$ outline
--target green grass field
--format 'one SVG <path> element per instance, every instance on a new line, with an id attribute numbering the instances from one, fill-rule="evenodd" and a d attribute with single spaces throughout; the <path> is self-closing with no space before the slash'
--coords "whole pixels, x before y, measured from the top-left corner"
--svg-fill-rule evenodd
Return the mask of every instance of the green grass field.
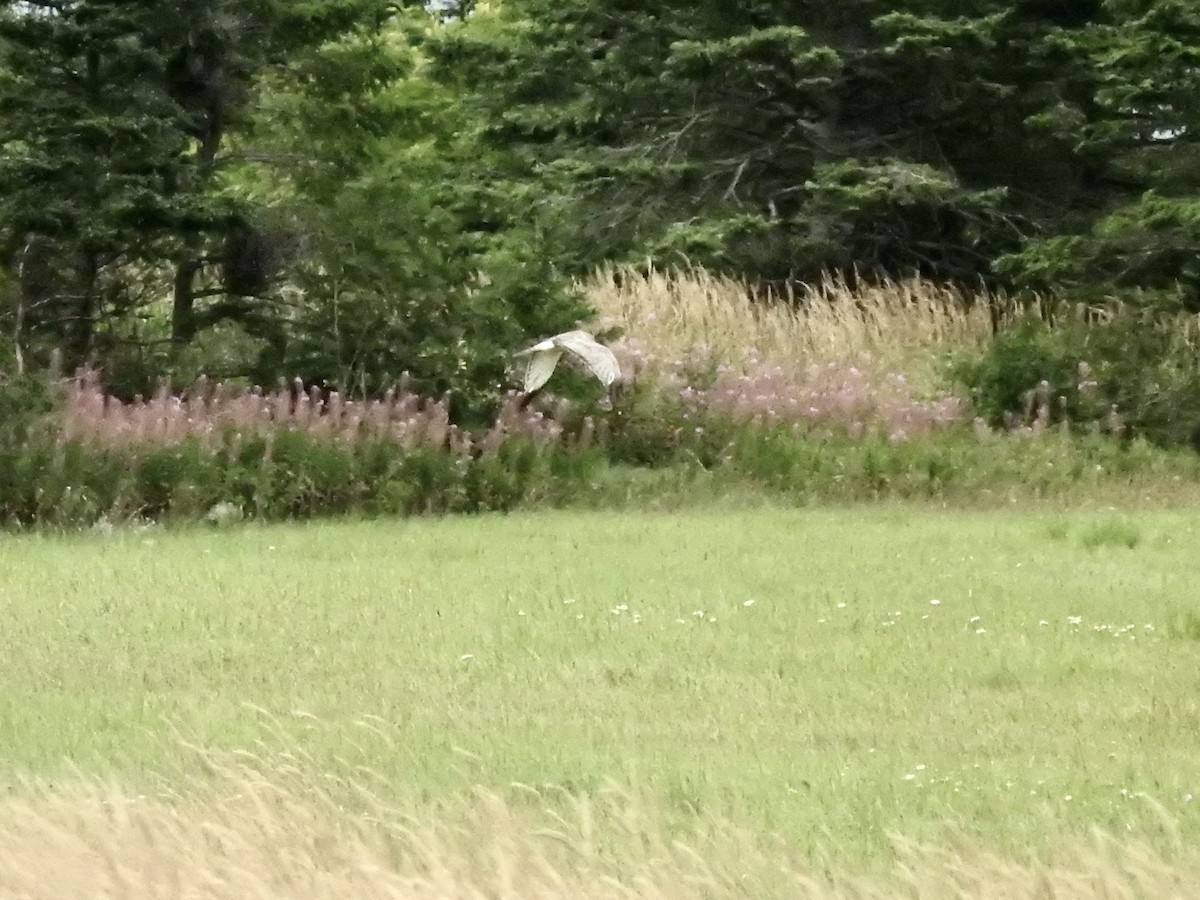
<path id="1" fill-rule="evenodd" d="M 6 538 L 0 546 L 3 665 L 0 669 L 0 756 L 7 779 L 67 784 L 80 775 L 107 775 L 132 788 L 202 775 L 203 759 L 180 746 L 304 755 L 312 768 L 361 766 L 389 799 L 419 807 L 482 785 L 520 801 L 515 784 L 593 794 L 611 780 L 634 787 L 680 829 L 701 818 L 730 820 L 759 835 L 778 833 L 805 857 L 863 869 L 888 861 L 891 835 L 936 843 L 956 829 L 1002 853 L 1040 852 L 1094 827 L 1168 851 L 1200 837 L 1200 520 L 1185 512 L 954 511 L 880 506 L 842 509 L 709 511 L 668 514 L 547 513 L 469 518 Z"/>

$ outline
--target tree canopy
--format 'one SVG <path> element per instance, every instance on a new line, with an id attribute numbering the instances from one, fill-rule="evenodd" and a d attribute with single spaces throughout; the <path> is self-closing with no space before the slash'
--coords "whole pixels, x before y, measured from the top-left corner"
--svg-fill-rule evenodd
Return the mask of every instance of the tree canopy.
<path id="1" fill-rule="evenodd" d="M 951 2 L 851 0 L 835 5 L 761 1 L 640 4 L 579 0 L 509 0 L 484 7 L 446 31 L 435 52 L 443 74 L 474 100 L 489 143 L 517 154 L 525 164 L 517 177 L 539 185 L 542 205 L 568 228 L 564 259 L 583 267 L 614 256 L 697 262 L 771 280 L 814 279 L 828 269 L 849 274 L 923 274 L 936 279 L 1046 288 L 1113 283 L 1171 291 L 1178 280 L 1194 305 L 1194 233 L 1197 114 L 1200 9 L 1183 2 Z"/>
<path id="2" fill-rule="evenodd" d="M 506 353 L 529 337 L 572 326 L 585 313 L 567 280 L 604 263 L 697 264 L 775 286 L 837 275 L 865 280 L 918 274 L 940 282 L 1096 298 L 1113 294 L 1200 311 L 1200 7 L 1185 0 L 844 0 L 836 5 L 757 0 L 632 3 L 622 0 L 500 0 L 422 5 L 373 0 L 0 0 L 0 320 L 4 354 L 21 366 L 42 365 L 58 347 L 70 363 L 99 362 L 115 385 L 139 391 L 161 376 L 183 379 L 202 369 L 261 382 L 295 376 L 370 393 L 406 372 L 424 391 L 453 394 L 474 409 L 498 392 Z"/>

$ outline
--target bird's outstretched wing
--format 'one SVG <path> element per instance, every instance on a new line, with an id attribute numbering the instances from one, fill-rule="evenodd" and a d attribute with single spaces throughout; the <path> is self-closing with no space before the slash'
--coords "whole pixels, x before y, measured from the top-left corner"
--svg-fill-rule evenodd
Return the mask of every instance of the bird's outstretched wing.
<path id="1" fill-rule="evenodd" d="M 622 377 L 618 360 L 611 350 L 598 342 L 588 333 L 580 330 L 574 330 L 552 337 L 553 344 L 570 352 L 582 360 L 595 377 L 607 387 Z"/>
<path id="2" fill-rule="evenodd" d="M 547 349 L 535 350 L 529 353 L 529 360 L 526 368 L 524 380 L 524 388 L 526 392 L 531 392 L 543 386 L 547 381 L 556 367 L 563 353 L 561 349 L 553 346 Z"/>

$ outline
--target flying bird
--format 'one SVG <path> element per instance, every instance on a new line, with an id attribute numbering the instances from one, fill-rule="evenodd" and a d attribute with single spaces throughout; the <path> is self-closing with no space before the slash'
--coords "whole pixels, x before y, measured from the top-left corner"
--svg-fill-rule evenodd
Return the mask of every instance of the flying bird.
<path id="1" fill-rule="evenodd" d="M 543 386 L 552 374 L 565 351 L 580 359 L 598 380 L 607 388 L 622 377 L 619 363 L 610 349 L 599 343 L 589 334 L 581 330 L 573 330 L 548 338 L 520 352 L 516 356 L 529 356 L 524 376 L 524 388 L 526 392 L 532 392 Z"/>

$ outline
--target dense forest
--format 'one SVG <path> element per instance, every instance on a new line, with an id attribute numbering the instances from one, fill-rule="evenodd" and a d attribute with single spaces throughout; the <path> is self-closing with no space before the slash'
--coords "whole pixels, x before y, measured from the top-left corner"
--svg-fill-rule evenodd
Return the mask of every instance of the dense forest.
<path id="1" fill-rule="evenodd" d="M 971 291 L 1200 312 L 1200 6 L 1189 0 L 843 0 L 837 4 L 748 0 L 630 3 L 623 0 L 500 0 L 436 4 L 340 0 L 4 0 L 0 9 L 0 363 L 9 372 L 94 363 L 114 391 L 130 395 L 166 378 L 182 382 L 200 373 L 264 384 L 297 376 L 361 395 L 380 391 L 405 371 L 415 389 L 474 408 L 498 396 L 508 355 L 527 338 L 570 327 L 589 312 L 572 280 L 605 265 L 701 267 L 782 293 L 833 275 L 854 284 L 914 276 Z"/>

